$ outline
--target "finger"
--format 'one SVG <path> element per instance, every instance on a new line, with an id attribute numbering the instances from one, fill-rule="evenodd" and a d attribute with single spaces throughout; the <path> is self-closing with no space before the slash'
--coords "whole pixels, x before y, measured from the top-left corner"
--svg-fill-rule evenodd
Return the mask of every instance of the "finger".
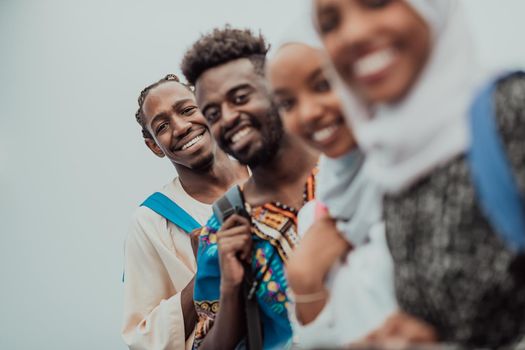
<path id="1" fill-rule="evenodd" d="M 225 238 L 239 236 L 251 236 L 251 226 L 241 225 L 242 226 L 237 226 L 230 228 L 226 230 L 222 230 L 217 232 L 217 236 L 218 240 Z"/>
<path id="2" fill-rule="evenodd" d="M 201 227 L 195 229 L 189 233 L 190 237 L 197 237 L 197 238 L 199 237 L 201 232 L 203 228 Z"/>
<path id="3" fill-rule="evenodd" d="M 374 342 L 367 341 L 364 339 L 362 339 L 355 342 L 353 342 L 344 347 L 344 349 L 351 350 L 361 350 L 365 349 L 370 350 L 384 350 L 384 349 Z"/>
<path id="4" fill-rule="evenodd" d="M 196 258 L 198 254 L 199 242 L 199 237 L 197 236 L 192 236 L 190 239 L 191 247 L 192 245 L 192 250 L 194 254 L 194 255 Z"/>
<path id="5" fill-rule="evenodd" d="M 426 343 L 436 341 L 435 333 L 432 327 L 425 324 L 421 322 L 415 320 L 410 322 L 406 322 L 400 329 L 399 334 L 403 337 L 409 341 L 413 342 L 422 343 Z"/>
<path id="6" fill-rule="evenodd" d="M 227 218 L 223 223 L 220 229 L 221 230 L 226 230 L 232 227 L 242 225 L 250 225 L 250 221 L 246 218 L 238 214 L 233 214 Z"/>
<path id="7" fill-rule="evenodd" d="M 381 341 L 392 336 L 395 332 L 395 328 L 397 323 L 393 317 L 389 317 L 381 326 L 371 333 L 370 332 L 369 336 L 365 338 L 370 341 L 374 341 L 376 342 Z"/>
<path id="8" fill-rule="evenodd" d="M 391 337 L 380 340 L 376 343 L 377 349 L 386 350 L 408 350 L 409 348 L 410 343 L 405 340 L 405 339 L 398 337 Z"/>
<path id="9" fill-rule="evenodd" d="M 399 333 L 400 326 L 400 322 L 396 320 L 395 321 L 387 322 L 383 328 L 382 326 L 379 336 L 382 339 L 393 337 Z"/>
<path id="10" fill-rule="evenodd" d="M 245 249 L 242 250 L 239 256 L 241 260 L 242 260 L 249 263 L 252 259 L 253 243 L 254 242 L 250 239 L 245 246 Z"/>
<path id="11" fill-rule="evenodd" d="M 364 339 L 359 342 L 360 343 L 364 343 L 373 342 L 377 340 L 378 339 L 378 335 L 379 329 L 378 329 L 374 331 L 373 331 L 367 335 L 366 335 Z"/>
<path id="12" fill-rule="evenodd" d="M 246 256 L 251 250 L 251 238 L 244 236 L 238 236 L 236 237 L 229 237 L 221 239 L 218 243 L 218 248 L 220 253 L 225 254 L 229 253 L 233 253 L 237 255 L 241 255 Z"/>
<path id="13" fill-rule="evenodd" d="M 238 253 L 241 260 L 245 262 L 250 263 L 252 259 L 252 252 L 253 242 L 250 238 L 243 246 L 239 253 Z"/>

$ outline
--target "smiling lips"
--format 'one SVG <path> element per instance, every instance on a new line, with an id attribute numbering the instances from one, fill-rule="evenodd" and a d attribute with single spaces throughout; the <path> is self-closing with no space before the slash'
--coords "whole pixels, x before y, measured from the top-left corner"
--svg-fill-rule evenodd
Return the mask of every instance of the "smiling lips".
<path id="1" fill-rule="evenodd" d="M 316 142 L 322 143 L 326 141 L 337 131 L 338 127 L 337 125 L 332 125 L 327 127 L 326 127 L 317 131 L 312 134 L 312 139 Z"/>
<path id="2" fill-rule="evenodd" d="M 181 147 L 181 150 L 185 150 L 189 148 L 195 144 L 204 137 L 202 136 L 204 135 L 199 135 L 192 139 Z"/>
<path id="3" fill-rule="evenodd" d="M 196 144 L 202 139 L 204 138 L 205 130 L 202 130 L 200 134 L 196 136 L 195 136 L 190 139 L 186 141 L 183 139 L 184 144 L 181 146 L 176 145 L 176 148 L 174 148 L 173 152 L 179 151 L 183 151 L 187 150 Z"/>
<path id="4" fill-rule="evenodd" d="M 381 73 L 392 64 L 395 58 L 396 54 L 395 50 L 391 48 L 383 48 L 385 49 L 376 50 L 365 55 L 356 60 L 353 65 L 353 70 L 356 78 L 361 79 L 367 79 Z"/>
<path id="5" fill-rule="evenodd" d="M 247 126 L 242 128 L 236 132 L 231 136 L 230 141 L 233 144 L 235 144 L 242 140 L 251 130 L 251 127 Z"/>

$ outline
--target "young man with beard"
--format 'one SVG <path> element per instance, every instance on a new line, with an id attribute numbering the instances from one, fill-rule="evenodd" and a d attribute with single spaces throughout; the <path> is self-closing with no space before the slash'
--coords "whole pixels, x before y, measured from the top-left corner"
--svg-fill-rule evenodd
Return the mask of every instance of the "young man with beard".
<path id="1" fill-rule="evenodd" d="M 246 321 L 241 293 L 241 283 L 244 275 L 243 264 L 251 265 L 257 284 L 255 293 L 261 313 L 264 349 L 281 348 L 290 342 L 291 330 L 287 314 L 288 303 L 287 284 L 284 274 L 284 264 L 299 238 L 296 231 L 296 212 L 314 195 L 314 175 L 317 156 L 297 139 L 285 133 L 277 109 L 272 100 L 264 78 L 265 57 L 268 47 L 262 36 L 255 36 L 248 30 L 239 30 L 226 27 L 201 37 L 185 55 L 182 65 L 183 72 L 190 83 L 195 85 L 197 102 L 209 124 L 212 133 L 223 150 L 251 168 L 252 175 L 242 187 L 246 208 L 252 220 L 233 214 L 220 227 L 216 217 L 212 217 L 201 232 L 194 298 L 199 319 L 195 339 L 195 346 L 204 349 L 234 349 L 246 335 Z"/>
<path id="2" fill-rule="evenodd" d="M 135 213 L 125 247 L 124 309 L 123 338 L 130 349 L 191 349 L 193 342 L 193 330 L 197 319 L 193 301 L 193 280 L 196 269 L 196 261 L 189 231 L 184 224 L 185 218 L 174 218 L 147 201 Z M 154 195 L 163 197 L 162 203 L 171 209 L 174 202 L 191 217 L 191 221 L 198 227 L 203 225 L 211 214 L 211 204 L 234 184 L 245 180 L 248 175 L 246 168 L 231 159 L 217 147 L 204 118 L 197 106 L 193 92 L 173 75 L 169 75 L 144 89 L 139 97 L 139 108 L 136 114 L 137 121 L 141 126 L 146 145 L 159 157 L 167 157 L 174 165 L 178 175 Z"/>

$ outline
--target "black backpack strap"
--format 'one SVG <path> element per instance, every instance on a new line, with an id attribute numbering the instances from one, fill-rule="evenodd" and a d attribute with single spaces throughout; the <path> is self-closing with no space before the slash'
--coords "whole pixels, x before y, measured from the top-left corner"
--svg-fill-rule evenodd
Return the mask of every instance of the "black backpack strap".
<path id="1" fill-rule="evenodd" d="M 244 279 L 242 284 L 242 288 L 247 326 L 247 339 L 246 344 L 248 350 L 261 350 L 263 342 L 262 335 L 262 327 L 259 308 L 255 294 L 253 289 L 256 284 L 251 264 L 244 262 Z M 228 190 L 228 191 L 212 205 L 213 213 L 221 224 L 230 216 L 235 213 L 239 214 L 249 219 L 251 218 L 246 210 L 244 198 L 240 187 L 236 185 Z"/>
<path id="2" fill-rule="evenodd" d="M 214 215 L 216 216 L 218 220 L 221 224 L 230 216 L 235 213 L 239 214 L 249 219 L 250 217 L 245 208 L 244 202 L 244 198 L 241 190 L 239 186 L 235 185 L 228 190 L 222 197 L 215 201 L 212 207 Z"/>

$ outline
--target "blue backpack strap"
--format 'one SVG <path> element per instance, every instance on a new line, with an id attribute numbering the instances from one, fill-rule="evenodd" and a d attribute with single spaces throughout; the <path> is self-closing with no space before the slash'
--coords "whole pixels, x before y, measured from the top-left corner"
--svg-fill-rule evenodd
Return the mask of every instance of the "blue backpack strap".
<path id="1" fill-rule="evenodd" d="M 518 252 L 523 252 L 525 248 L 525 205 L 523 197 L 517 185 L 502 141 L 496 124 L 495 109 L 493 97 L 497 85 L 497 81 L 489 85 L 477 96 L 470 110 L 471 147 L 468 153 L 468 159 L 472 177 L 479 199 L 480 204 L 485 216 L 495 230 L 507 244 L 510 248 Z"/>
<path id="2" fill-rule="evenodd" d="M 155 192 L 146 199 L 141 205 L 149 208 L 158 214 L 162 216 L 186 232 L 189 233 L 196 229 L 200 228 L 201 226 L 194 218 L 178 205 L 165 195 L 159 192 Z"/>

